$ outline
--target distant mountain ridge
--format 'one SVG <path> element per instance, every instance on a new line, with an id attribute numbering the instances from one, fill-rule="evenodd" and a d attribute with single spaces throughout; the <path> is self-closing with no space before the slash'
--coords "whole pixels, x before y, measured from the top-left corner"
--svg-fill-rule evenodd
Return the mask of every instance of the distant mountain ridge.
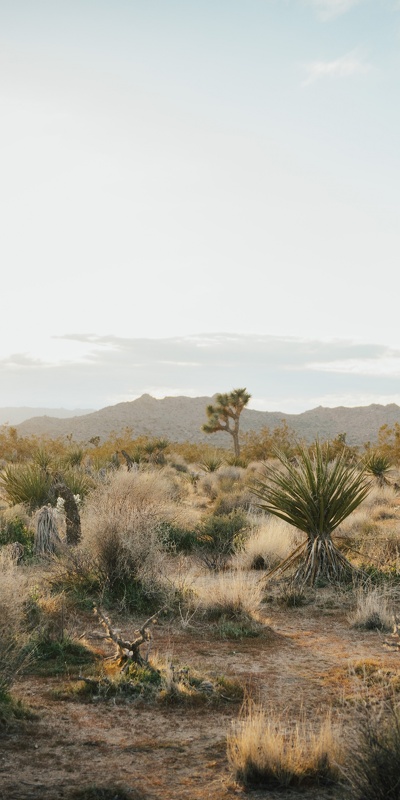
<path id="1" fill-rule="evenodd" d="M 102 441 L 114 433 L 119 434 L 127 427 L 131 428 L 134 436 L 166 437 L 172 442 L 207 442 L 216 446 L 231 448 L 231 438 L 223 433 L 208 435 L 201 431 L 201 426 L 206 420 L 206 406 L 214 400 L 210 397 L 166 397 L 160 400 L 145 394 L 133 401 L 120 403 L 95 411 L 63 419 L 50 416 L 48 412 L 44 415 L 32 417 L 16 426 L 21 435 L 45 435 L 54 438 L 71 435 L 74 441 L 86 441 L 95 436 L 100 436 Z M 368 406 L 326 408 L 321 406 L 299 414 L 289 414 L 278 412 L 265 412 L 249 409 L 242 411 L 241 428 L 242 433 L 252 430 L 259 431 L 266 426 L 273 430 L 285 420 L 298 437 L 311 441 L 317 436 L 324 440 L 333 438 L 340 433 L 346 433 L 346 442 L 351 445 L 360 445 L 368 441 L 375 442 L 380 428 L 385 423 L 391 428 L 397 421 L 400 425 L 400 407 L 395 404 L 385 405 L 372 404 Z"/>
<path id="2" fill-rule="evenodd" d="M 7 425 L 15 426 L 31 418 L 45 415 L 50 417 L 65 418 L 92 413 L 94 409 L 80 409 L 78 408 L 71 410 L 63 408 L 37 408 L 25 406 L 19 407 L 0 407 L 0 425 L 9 424 Z"/>

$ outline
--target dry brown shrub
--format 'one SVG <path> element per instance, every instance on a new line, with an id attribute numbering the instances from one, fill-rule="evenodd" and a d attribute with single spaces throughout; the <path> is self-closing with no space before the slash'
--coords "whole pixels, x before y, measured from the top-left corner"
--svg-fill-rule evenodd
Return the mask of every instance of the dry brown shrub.
<path id="1" fill-rule="evenodd" d="M 162 548 L 162 534 L 161 523 L 167 510 L 171 504 L 171 483 L 158 472 L 134 473 L 121 471 L 114 474 L 106 485 L 101 487 L 91 494 L 86 503 L 82 515 L 83 546 L 93 554 L 104 581 L 111 587 L 119 585 L 129 587 L 135 582 L 151 592 L 160 581 L 162 564 L 165 557 Z"/>

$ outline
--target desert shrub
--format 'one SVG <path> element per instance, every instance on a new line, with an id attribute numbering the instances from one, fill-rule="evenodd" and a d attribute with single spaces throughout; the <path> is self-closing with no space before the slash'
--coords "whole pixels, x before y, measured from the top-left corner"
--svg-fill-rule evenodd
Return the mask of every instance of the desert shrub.
<path id="1" fill-rule="evenodd" d="M 241 455 L 249 461 L 265 461 L 274 456 L 277 449 L 282 452 L 289 458 L 295 454 L 297 447 L 297 441 L 294 433 L 288 426 L 285 420 L 280 425 L 273 430 L 269 429 L 267 425 L 259 431 L 250 431 L 243 434 L 243 443 Z"/>
<path id="2" fill-rule="evenodd" d="M 220 676 L 211 678 L 186 665 L 182 666 L 157 656 L 142 664 L 130 663 L 127 669 L 117 672 L 105 669 L 99 677 L 86 679 L 75 690 L 75 697 L 82 699 L 111 700 L 118 703 L 138 700 L 152 703 L 156 702 L 163 705 L 203 706 L 218 705 L 222 702 L 241 702 L 243 698 L 243 690 L 238 681 Z"/>
<path id="3" fill-rule="evenodd" d="M 169 551 L 180 553 L 192 553 L 197 544 L 197 536 L 195 531 L 183 527 L 175 523 L 165 520 L 160 522 L 160 534 L 163 545 Z"/>
<path id="4" fill-rule="evenodd" d="M 197 539 L 196 552 L 198 557 L 208 568 L 217 570 L 223 568 L 226 564 L 228 560 L 239 546 L 243 538 L 247 525 L 247 518 L 243 513 L 237 512 L 232 512 L 231 514 L 223 515 L 218 515 L 212 514 L 206 517 L 196 530 Z"/>
<path id="5" fill-rule="evenodd" d="M 359 721 L 357 737 L 349 748 L 346 773 L 350 780 L 352 786 L 354 800 L 400 800 L 400 780 L 399 775 L 400 753 L 400 711 L 399 706 L 391 700 L 376 706 L 367 705 Z"/>
<path id="6" fill-rule="evenodd" d="M 82 643 L 67 636 L 60 640 L 48 639 L 39 639 L 35 642 L 31 654 L 29 668 L 29 672 L 41 675 L 62 675 L 68 673 L 69 676 L 74 670 L 77 675 L 82 671 L 84 667 L 91 665 L 96 661 L 96 655 Z"/>
<path id="7" fill-rule="evenodd" d="M 25 559 L 31 557 L 33 550 L 33 543 L 34 535 L 32 530 L 29 526 L 25 517 L 17 515 L 4 514 L 0 516 L 0 547 L 6 545 L 11 545 L 18 542 L 23 548 L 21 552 L 21 559 Z"/>
<path id="8" fill-rule="evenodd" d="M 393 604 L 386 593 L 376 588 L 365 591 L 361 589 L 358 593 L 356 607 L 353 613 L 349 616 L 349 621 L 352 627 L 369 630 L 389 631 L 393 629 L 394 621 Z"/>
<path id="9" fill-rule="evenodd" d="M 155 477 L 150 474 L 150 480 L 143 480 L 143 476 L 137 475 L 127 472 L 118 472 L 112 475 L 107 484 L 92 493 L 86 504 L 82 518 L 83 545 L 93 553 L 101 580 L 110 597 L 129 607 L 152 601 L 159 602 L 161 589 L 160 576 L 160 567 L 163 559 L 162 538 L 160 519 L 162 512 L 162 496 L 157 498 Z"/>
<path id="10" fill-rule="evenodd" d="M 239 486 L 236 491 L 222 492 L 218 493 L 215 499 L 213 509 L 214 514 L 221 515 L 226 515 L 238 510 L 248 511 L 252 505 L 253 501 L 253 496 L 248 488 Z"/>
<path id="11" fill-rule="evenodd" d="M 338 754 L 338 745 L 334 735 L 331 719 L 328 715 L 318 729 L 303 719 L 292 726 L 287 719 L 282 719 L 258 706 L 248 702 L 228 736 L 228 758 L 237 778 L 247 789 L 258 788 L 269 790 L 286 787 L 296 788 L 327 783 L 338 779 L 338 771 L 336 765 Z"/>
<path id="12" fill-rule="evenodd" d="M 390 485 L 384 485 L 382 486 L 375 484 L 370 489 L 369 493 L 363 501 L 361 508 L 364 510 L 371 509 L 377 505 L 387 505 L 392 507 L 398 505 L 398 496 L 394 487 Z"/>
<path id="13" fill-rule="evenodd" d="M 279 605 L 289 608 L 298 608 L 303 606 L 310 602 L 310 596 L 305 592 L 304 588 L 289 585 L 282 586 L 282 591 L 277 596 L 277 601 Z"/>
<path id="14" fill-rule="evenodd" d="M 218 495 L 218 487 L 217 474 L 213 473 L 210 473 L 204 476 L 200 476 L 197 481 L 197 486 L 199 493 L 204 494 L 209 500 L 214 501 Z"/>

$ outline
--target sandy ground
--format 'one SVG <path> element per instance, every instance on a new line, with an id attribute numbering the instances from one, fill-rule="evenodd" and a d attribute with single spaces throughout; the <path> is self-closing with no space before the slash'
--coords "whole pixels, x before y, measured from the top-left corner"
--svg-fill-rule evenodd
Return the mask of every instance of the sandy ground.
<path id="1" fill-rule="evenodd" d="M 209 706 L 194 708 L 149 706 L 132 703 L 117 705 L 111 701 L 86 703 L 54 699 L 54 689 L 61 684 L 59 678 L 23 676 L 13 690 L 38 715 L 35 720 L 25 722 L 0 739 L 0 800 L 54 800 L 72 798 L 83 788 L 113 786 L 118 800 L 118 789 L 139 800 L 162 798 L 169 800 L 231 800 L 245 794 L 233 779 L 226 755 L 226 734 L 239 712 L 238 705 L 229 702 L 217 708 Z M 296 609 L 266 608 L 265 615 L 272 630 L 263 638 L 222 641 L 210 637 L 208 628 L 182 629 L 178 624 L 164 621 L 154 630 L 154 649 L 213 677 L 222 674 L 240 679 L 250 695 L 277 711 L 288 713 L 294 720 L 302 711 L 313 718 L 323 715 L 329 705 L 348 724 L 353 717 L 352 700 L 366 683 L 360 676 L 360 664 L 367 664 L 367 673 L 373 672 L 372 691 L 379 693 L 386 680 L 397 679 L 400 663 L 400 649 L 385 647 L 388 636 L 377 632 L 362 632 L 351 629 L 340 603 L 331 601 L 318 607 L 314 604 Z M 343 797 L 343 790 L 337 789 L 307 791 L 301 796 L 321 800 Z M 288 793 L 258 792 L 251 792 L 252 799 L 289 797 Z M 129 623 L 125 623 L 124 632 L 129 633 Z"/>

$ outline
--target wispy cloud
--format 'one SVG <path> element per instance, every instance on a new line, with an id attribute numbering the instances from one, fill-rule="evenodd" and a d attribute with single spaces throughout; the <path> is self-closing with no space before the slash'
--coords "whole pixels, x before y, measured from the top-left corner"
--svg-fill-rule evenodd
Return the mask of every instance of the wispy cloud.
<path id="1" fill-rule="evenodd" d="M 312 362 L 305 365 L 305 368 L 313 371 L 370 376 L 383 376 L 400 377 L 400 361 L 399 357 L 389 355 L 378 359 L 359 359 L 349 358 L 345 360 L 336 360 L 328 362 Z"/>
<path id="2" fill-rule="evenodd" d="M 318 80 L 325 78 L 347 78 L 368 73 L 371 69 L 371 65 L 356 53 L 350 53 L 336 59 L 327 61 L 317 61 L 309 63 L 306 67 L 307 75 L 302 85 L 306 86 Z"/>
<path id="3" fill-rule="evenodd" d="M 327 20 L 331 19 L 348 12 L 352 8 L 364 0 L 308 0 L 308 3 L 315 7 L 320 18 Z"/>
<path id="4" fill-rule="evenodd" d="M 259 409 L 297 412 L 319 405 L 359 405 L 382 401 L 382 396 L 400 404 L 399 376 L 400 368 L 400 352 L 378 344 L 340 340 L 326 341 L 267 335 L 244 335 L 228 333 L 211 333 L 162 339 L 128 338 L 104 335 L 71 333 L 65 337 L 66 341 L 81 342 L 86 352 L 57 363 L 41 362 L 25 353 L 12 355 L 0 361 L 1 404 L 9 406 L 27 405 L 36 406 L 99 408 L 119 402 L 132 400 L 146 392 L 158 398 L 167 395 L 206 396 L 238 386 L 246 386 L 253 396 L 251 406 Z"/>

